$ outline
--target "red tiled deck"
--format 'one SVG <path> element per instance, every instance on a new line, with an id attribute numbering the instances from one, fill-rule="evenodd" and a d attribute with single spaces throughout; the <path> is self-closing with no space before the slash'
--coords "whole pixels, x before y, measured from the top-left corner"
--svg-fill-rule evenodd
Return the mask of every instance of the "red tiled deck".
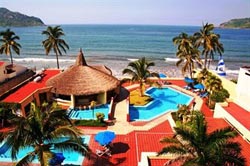
<path id="1" fill-rule="evenodd" d="M 239 122 L 246 128 L 249 130 L 250 130 L 250 112 L 249 112 L 235 103 L 234 102 L 230 102 L 227 107 L 222 107 L 229 113 Z"/>
<path id="2" fill-rule="evenodd" d="M 83 163 L 84 166 L 108 166 L 112 165 L 121 166 L 128 166 L 126 165 L 136 166 L 140 160 L 141 154 L 141 152 L 158 152 L 164 146 L 158 142 L 162 137 L 169 136 L 167 135 L 172 136 L 173 134 L 172 130 L 167 120 L 148 131 L 143 132 L 139 131 L 135 131 L 130 133 L 126 135 L 117 135 L 113 142 L 114 147 L 113 148 L 112 153 L 112 157 L 98 157 L 94 154 L 96 149 L 100 149 L 100 145 L 96 142 L 94 140 L 94 135 L 92 135 L 90 141 L 89 145 L 93 151 L 93 155 L 91 156 L 91 160 L 85 159 Z"/>
<path id="3" fill-rule="evenodd" d="M 60 73 L 60 70 L 45 70 L 44 72 L 44 76 L 41 81 L 37 82 L 30 82 L 20 88 L 14 93 L 13 93 L 6 97 L 3 101 L 6 102 L 13 102 L 18 103 L 25 99 L 26 97 L 30 95 L 37 90 L 41 88 L 45 87 L 45 84 L 48 79 Z"/>

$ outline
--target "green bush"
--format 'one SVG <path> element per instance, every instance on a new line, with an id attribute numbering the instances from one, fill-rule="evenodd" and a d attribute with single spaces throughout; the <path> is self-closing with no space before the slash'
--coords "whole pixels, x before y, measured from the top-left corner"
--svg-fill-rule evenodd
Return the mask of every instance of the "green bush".
<path id="1" fill-rule="evenodd" d="M 97 112 L 96 115 L 97 121 L 101 122 L 105 122 L 104 121 L 105 116 L 104 113 Z"/>
<path id="2" fill-rule="evenodd" d="M 104 122 L 100 122 L 96 120 L 77 120 L 73 123 L 77 126 L 83 126 L 98 127 L 104 127 L 108 125 Z"/>
<path id="3" fill-rule="evenodd" d="M 222 91 L 217 91 L 211 94 L 210 98 L 212 101 L 219 102 L 223 102 L 227 99 L 225 98 L 229 98 L 230 95 L 229 92 L 225 89 L 220 90 Z"/>

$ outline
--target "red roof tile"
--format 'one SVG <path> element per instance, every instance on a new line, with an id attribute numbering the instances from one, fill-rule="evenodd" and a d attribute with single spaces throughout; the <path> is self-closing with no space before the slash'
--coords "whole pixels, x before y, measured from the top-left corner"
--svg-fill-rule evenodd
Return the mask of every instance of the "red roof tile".
<path id="1" fill-rule="evenodd" d="M 239 122 L 245 127 L 249 130 L 250 130 L 250 112 L 249 112 L 235 103 L 231 102 L 230 102 L 227 107 L 222 107 L 229 113 Z"/>
<path id="2" fill-rule="evenodd" d="M 35 91 L 41 88 L 45 87 L 45 84 L 48 79 L 54 76 L 59 73 L 60 73 L 60 70 L 45 70 L 44 72 L 44 76 L 41 81 L 37 82 L 35 82 L 33 81 L 28 83 L 21 87 L 16 91 L 8 96 L 2 101 L 7 102 L 13 102 L 18 103 L 25 99 L 26 97 L 30 95 Z"/>
<path id="3" fill-rule="evenodd" d="M 1 61 L 0 62 L 0 66 L 1 66 L 6 62 Z"/>

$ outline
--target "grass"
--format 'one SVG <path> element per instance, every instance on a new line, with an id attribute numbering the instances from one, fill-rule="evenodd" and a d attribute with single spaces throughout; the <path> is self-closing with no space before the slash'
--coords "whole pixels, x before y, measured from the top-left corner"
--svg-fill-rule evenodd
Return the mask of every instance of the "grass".
<path id="1" fill-rule="evenodd" d="M 138 88 L 137 90 L 131 91 L 130 94 L 130 104 L 137 106 L 143 106 L 147 104 L 148 103 L 153 100 L 150 96 L 145 96 L 147 95 L 140 96 L 140 93 Z"/>

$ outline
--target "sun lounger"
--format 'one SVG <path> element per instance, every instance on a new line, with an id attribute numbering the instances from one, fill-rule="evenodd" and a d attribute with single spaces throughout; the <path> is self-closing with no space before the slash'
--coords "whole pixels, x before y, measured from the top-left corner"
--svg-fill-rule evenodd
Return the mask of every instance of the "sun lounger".
<path id="1" fill-rule="evenodd" d="M 187 85 L 183 87 L 184 89 L 188 90 L 193 89 L 189 86 Z"/>
<path id="2" fill-rule="evenodd" d="M 96 150 L 96 154 L 100 157 L 106 154 L 106 155 L 111 156 L 112 156 L 111 153 L 110 149 L 106 147 L 104 147 L 104 150 L 100 150 L 98 149 Z"/>
<path id="3" fill-rule="evenodd" d="M 6 157 L 5 153 L 8 151 L 9 147 L 5 142 L 0 148 L 0 157 Z"/>
<path id="4" fill-rule="evenodd" d="M 200 96 L 202 98 L 204 98 L 208 96 L 208 92 L 204 92 L 206 93 L 201 93 Z"/>

